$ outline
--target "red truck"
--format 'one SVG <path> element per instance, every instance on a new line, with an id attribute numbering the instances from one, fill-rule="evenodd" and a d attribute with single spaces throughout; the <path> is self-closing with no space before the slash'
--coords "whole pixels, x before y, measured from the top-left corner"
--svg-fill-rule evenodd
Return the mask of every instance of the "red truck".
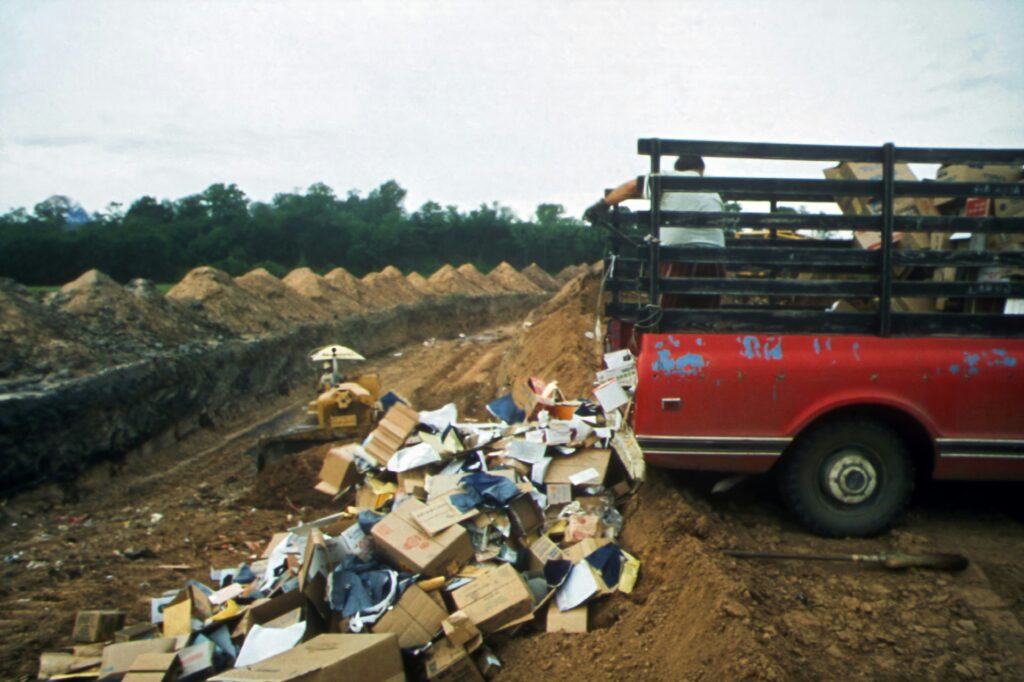
<path id="1" fill-rule="evenodd" d="M 1024 150 L 996 150 L 796 145 L 642 139 L 638 149 L 651 158 L 650 210 L 612 215 L 606 269 L 610 345 L 638 351 L 633 428 L 647 463 L 668 468 L 777 475 L 786 505 L 812 532 L 835 537 L 872 535 L 888 527 L 907 504 L 916 479 L 1024 481 L 1024 315 L 1013 313 L 1024 293 L 1024 215 L 1020 182 L 921 182 L 905 179 L 906 163 L 970 164 L 973 169 L 1021 167 Z M 842 164 L 877 164 L 877 179 L 810 179 L 659 176 L 661 157 L 678 153 L 731 158 L 836 161 Z M 659 196 L 666 191 L 717 192 L 726 200 L 769 202 L 769 212 L 677 213 L 659 210 Z M 745 227 L 768 231 L 768 239 L 729 238 L 724 249 L 660 246 L 659 230 L 666 225 L 722 228 L 743 235 Z M 778 211 L 778 202 L 844 202 L 857 196 L 868 209 L 865 215 L 814 215 Z M 659 276 L 661 261 L 722 263 L 727 275 L 710 278 Z M 782 229 L 857 234 L 855 239 L 780 239 Z M 686 307 L 663 306 L 664 294 L 686 295 Z M 970 217 L 957 207 L 970 199 L 987 207 Z M 961 240 L 968 248 L 953 248 L 949 235 L 976 235 Z M 945 216 L 933 208 L 935 197 L 944 197 Z M 862 248 L 875 231 L 878 248 Z"/>

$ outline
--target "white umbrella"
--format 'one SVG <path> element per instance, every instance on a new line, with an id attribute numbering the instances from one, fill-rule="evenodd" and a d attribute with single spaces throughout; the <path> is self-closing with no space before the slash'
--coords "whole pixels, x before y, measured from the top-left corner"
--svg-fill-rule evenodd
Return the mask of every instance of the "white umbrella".
<path id="1" fill-rule="evenodd" d="M 363 356 L 348 347 L 335 344 L 317 349 L 310 354 L 310 360 L 314 362 L 327 361 L 338 359 L 339 360 L 366 360 Z"/>

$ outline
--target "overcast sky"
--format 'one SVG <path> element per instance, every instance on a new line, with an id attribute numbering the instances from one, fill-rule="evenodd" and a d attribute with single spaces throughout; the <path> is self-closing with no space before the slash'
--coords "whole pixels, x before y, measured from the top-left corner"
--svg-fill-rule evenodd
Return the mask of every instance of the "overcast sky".
<path id="1" fill-rule="evenodd" d="M 429 200 L 466 209 L 495 200 L 527 218 L 540 202 L 562 203 L 576 216 L 607 187 L 644 171 L 645 161 L 635 153 L 638 137 L 899 145 L 1024 147 L 1024 1 L 781 2 L 764 0 L 584 2 L 336 2 L 0 0 L 0 211 L 31 205 L 52 194 L 68 194 L 93 211 L 147 194 L 170 200 L 201 191 L 213 182 L 234 182 L 256 201 L 323 181 L 342 194 L 353 188 L 365 193 L 392 177 L 408 190 L 409 211 Z M 749 171 L 734 162 L 709 160 L 709 172 L 721 175 Z M 777 172 L 820 178 L 820 163 Z"/>

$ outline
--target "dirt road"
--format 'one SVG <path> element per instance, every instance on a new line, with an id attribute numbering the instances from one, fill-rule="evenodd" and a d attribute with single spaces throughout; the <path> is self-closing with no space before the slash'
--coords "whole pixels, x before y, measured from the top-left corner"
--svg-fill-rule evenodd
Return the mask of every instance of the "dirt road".
<path id="1" fill-rule="evenodd" d="M 505 667 L 500 680 L 533 680 L 540 671 L 549 679 L 578 680 L 635 678 L 672 680 L 773 679 L 1024 679 L 1024 529 L 1017 489 L 987 486 L 928 486 L 896 529 L 874 540 L 826 540 L 807 535 L 782 512 L 769 480 L 750 480 L 724 495 L 709 495 L 713 477 L 652 471 L 647 484 L 627 505 L 623 544 L 643 562 L 636 592 L 600 601 L 591 610 L 592 632 L 582 636 L 527 632 L 494 642 Z M 209 568 L 238 565 L 279 529 L 332 512 L 326 497 L 309 491 L 316 469 L 317 451 L 294 458 L 289 475 L 260 481 L 244 452 L 256 437 L 248 428 L 307 400 L 307 395 L 276 398 L 235 424 L 199 431 L 171 449 L 126 462 L 118 470 L 96 469 L 73 490 L 50 487 L 9 499 L 2 507 L 3 580 L 0 584 L 0 678 L 34 678 L 39 652 L 67 644 L 76 609 L 126 608 L 131 622 L 148 619 L 148 598 L 193 578 L 209 582 Z M 426 410 L 454 400 L 466 416 L 483 418 L 482 404 L 502 392 L 502 366 L 517 341 L 519 323 L 464 339 L 427 342 L 371 363 L 386 387 L 403 394 Z M 741 561 L 722 556 L 720 549 L 733 548 L 850 552 L 887 549 L 964 552 L 972 566 L 958 576 L 913 569 L 899 573 L 857 565 Z M 187 570 L 164 569 L 164 565 L 189 565 Z"/>

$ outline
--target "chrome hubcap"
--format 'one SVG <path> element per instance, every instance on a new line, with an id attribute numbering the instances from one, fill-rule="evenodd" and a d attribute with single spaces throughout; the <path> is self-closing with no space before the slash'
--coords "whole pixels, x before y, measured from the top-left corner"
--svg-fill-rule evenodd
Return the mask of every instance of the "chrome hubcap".
<path id="1" fill-rule="evenodd" d="M 871 496 L 877 487 L 877 473 L 874 466 L 869 459 L 859 452 L 855 451 L 842 451 L 835 456 L 825 472 L 825 478 L 828 490 L 837 500 L 847 504 L 857 504 L 863 502 Z"/>

